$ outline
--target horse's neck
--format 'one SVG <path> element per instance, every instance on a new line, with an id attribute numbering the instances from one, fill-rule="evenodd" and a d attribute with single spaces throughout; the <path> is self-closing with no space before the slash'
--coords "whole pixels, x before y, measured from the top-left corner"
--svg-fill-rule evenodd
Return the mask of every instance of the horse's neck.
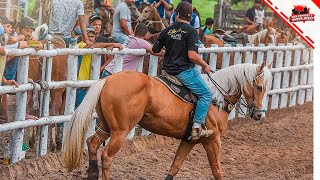
<path id="1" fill-rule="evenodd" d="M 263 30 L 257 33 L 252 35 L 248 35 L 248 39 L 249 43 L 255 44 L 256 45 L 262 42 L 264 42 L 265 37 L 266 38 L 268 31 L 268 29 L 264 29 L 266 30 Z"/>

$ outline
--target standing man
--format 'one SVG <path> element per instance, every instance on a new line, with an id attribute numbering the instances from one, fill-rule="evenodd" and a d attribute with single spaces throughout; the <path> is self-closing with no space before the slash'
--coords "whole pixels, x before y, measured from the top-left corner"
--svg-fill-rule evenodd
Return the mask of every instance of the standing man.
<path id="1" fill-rule="evenodd" d="M 126 39 L 127 39 L 129 35 L 133 35 L 133 33 L 131 25 L 131 16 L 129 7 L 133 5 L 135 2 L 135 0 L 124 0 L 126 1 L 122 2 L 116 7 L 113 18 L 113 28 L 111 34 L 111 35 L 116 42 L 120 43 L 124 43 Z"/>
<path id="2" fill-rule="evenodd" d="M 79 69 L 78 76 L 78 80 L 90 80 L 91 66 L 92 58 L 92 54 L 88 54 L 86 55 L 78 56 L 78 65 Z M 118 43 L 95 43 L 95 41 L 96 35 L 95 37 L 96 31 L 90 26 L 89 26 L 85 29 L 87 29 L 87 33 L 90 41 L 93 43 L 92 47 L 97 48 L 119 48 L 120 51 L 122 49 L 122 45 Z M 75 105 L 76 109 L 79 106 L 87 92 L 88 88 L 77 88 L 77 93 Z M 81 43 L 78 43 L 79 48 L 83 48 L 87 46 L 86 45 L 84 42 L 79 42 Z M 102 67 L 101 70 L 103 70 Z"/>
<path id="3" fill-rule="evenodd" d="M 189 24 L 194 28 L 197 30 L 200 28 L 200 19 L 198 15 L 196 13 L 192 12 L 192 16 L 190 21 Z M 170 21 L 170 25 L 171 25 L 176 22 L 177 12 L 175 11 L 171 16 Z M 192 0 L 182 0 L 180 1 L 184 2 L 182 1 L 190 3 L 192 6 Z M 177 5 L 177 9 L 179 8 Z"/>
<path id="4" fill-rule="evenodd" d="M 53 0 L 52 4 L 52 8 L 50 24 L 49 25 L 49 32 L 53 32 L 54 34 L 59 36 L 63 38 L 68 48 L 71 43 L 71 33 L 76 23 L 77 19 L 81 29 L 83 37 L 83 41 L 87 43 L 87 47 L 91 47 L 92 43 L 89 41 L 86 30 L 86 21 L 84 15 L 84 9 L 83 4 L 81 0 Z"/>
<path id="5" fill-rule="evenodd" d="M 166 15 L 165 11 L 169 11 L 170 10 L 170 6 L 172 6 L 171 3 L 172 5 L 172 0 L 149 0 L 147 1 L 151 4 L 155 4 L 154 5 L 157 9 L 161 18 L 165 19 L 166 18 L 165 15 Z"/>
<path id="6" fill-rule="evenodd" d="M 147 41 L 146 40 L 148 37 L 148 28 L 145 24 L 141 23 L 136 26 L 136 28 L 134 32 L 134 36 L 129 36 L 127 40 L 126 40 L 124 44 L 125 48 L 134 49 L 144 49 L 149 53 L 156 56 L 161 56 L 163 55 L 162 51 L 161 53 L 154 53 L 152 50 L 152 45 Z M 122 71 L 136 71 L 140 60 L 143 55 L 124 55 L 123 58 L 123 62 Z M 103 78 L 112 74 L 114 74 L 115 61 L 113 59 L 105 68 L 105 69 L 102 74 L 101 78 Z"/>
<path id="7" fill-rule="evenodd" d="M 195 94 L 198 98 L 194 119 L 194 123 L 192 128 L 191 139 L 196 140 L 201 138 L 210 136 L 214 131 L 205 129 L 205 121 L 212 98 L 212 93 L 198 71 L 194 68 L 196 64 L 200 65 L 206 73 L 211 73 L 211 68 L 198 54 L 198 44 L 199 39 L 197 31 L 189 25 L 192 17 L 192 5 L 187 2 L 182 2 L 178 4 L 177 13 L 177 22 L 171 26 L 162 31 L 152 49 L 156 53 L 160 52 L 164 46 L 166 50 L 163 63 L 163 69 L 169 74 L 177 77 L 183 85 L 190 89 L 191 92 Z"/>
<path id="8" fill-rule="evenodd" d="M 254 4 L 252 8 L 248 9 L 244 18 L 244 21 L 248 23 L 249 25 L 260 24 L 265 26 L 265 21 L 264 10 L 261 6 L 261 0 L 254 0 Z"/>

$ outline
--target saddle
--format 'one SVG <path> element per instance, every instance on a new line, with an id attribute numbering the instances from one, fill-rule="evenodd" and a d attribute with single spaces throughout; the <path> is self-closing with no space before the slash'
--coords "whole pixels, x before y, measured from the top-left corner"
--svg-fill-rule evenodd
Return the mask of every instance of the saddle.
<path id="1" fill-rule="evenodd" d="M 189 103 L 189 104 L 193 104 L 197 102 L 197 97 L 186 87 L 174 76 L 173 75 L 169 75 L 166 71 L 162 70 L 162 75 L 155 77 L 170 89 L 169 90 L 183 101 Z"/>
<path id="2" fill-rule="evenodd" d="M 190 141 L 191 139 L 191 134 L 194 116 L 195 111 L 197 103 L 198 97 L 194 94 L 178 80 L 175 76 L 171 75 L 170 75 L 165 71 L 163 70 L 161 75 L 155 78 L 164 84 L 172 93 L 178 97 L 183 101 L 193 105 L 192 109 L 189 113 L 189 119 L 186 131 L 184 136 L 182 140 L 186 141 Z M 219 108 L 225 111 L 229 114 L 233 109 L 234 105 L 227 101 L 224 102 L 224 103 L 222 107 L 221 108 L 221 104 L 213 100 L 211 103 Z"/>
<path id="3" fill-rule="evenodd" d="M 232 31 L 230 34 L 226 33 L 225 33 L 222 35 L 218 33 L 215 34 L 215 38 L 216 37 L 222 40 L 225 44 L 229 44 L 234 47 L 236 47 L 236 44 L 242 44 L 244 47 L 248 42 L 248 37 L 246 33 L 237 33 L 236 31 Z"/>

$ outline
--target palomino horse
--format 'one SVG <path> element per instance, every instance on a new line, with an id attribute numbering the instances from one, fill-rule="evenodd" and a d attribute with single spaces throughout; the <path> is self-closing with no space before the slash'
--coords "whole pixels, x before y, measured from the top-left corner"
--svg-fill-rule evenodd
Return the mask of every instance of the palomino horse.
<path id="1" fill-rule="evenodd" d="M 252 35 L 248 35 L 248 41 L 256 46 L 261 43 L 267 45 L 270 43 L 275 44 L 276 44 L 277 35 L 277 31 L 272 27 L 267 26 L 267 28 L 259 32 Z"/>
<path id="2" fill-rule="evenodd" d="M 158 80 L 141 73 L 127 71 L 118 73 L 101 80 L 91 87 L 88 92 L 83 101 L 73 115 L 67 127 L 63 146 L 63 157 L 65 162 L 66 168 L 70 171 L 79 166 L 83 151 L 85 135 L 89 125 L 93 118 L 93 114 L 95 107 L 101 123 L 95 135 L 91 136 L 87 141 L 89 153 L 89 158 L 88 179 L 98 179 L 99 175 L 97 156 L 97 151 L 101 143 L 110 137 L 110 141 L 104 149 L 102 153 L 102 179 L 106 180 L 110 180 L 110 168 L 113 160 L 116 154 L 122 147 L 130 130 L 138 124 L 142 127 L 154 133 L 180 139 L 184 137 L 188 122 L 189 113 L 194 106 L 183 101 L 171 93 L 169 89 Z M 212 75 L 212 78 L 220 85 L 222 89 L 217 86 L 211 86 L 215 98 L 219 102 L 223 102 L 228 101 L 233 104 L 237 102 L 243 94 L 246 99 L 248 108 L 250 109 L 251 115 L 255 120 L 260 120 L 262 112 L 262 100 L 265 93 L 270 87 L 272 80 L 272 75 L 268 68 L 263 65 L 259 66 L 254 64 L 238 64 L 221 70 Z M 196 141 L 181 141 L 175 156 L 174 161 L 168 173 L 167 179 L 170 180 L 177 174 L 187 156 L 195 145 L 201 143 L 206 151 L 210 166 L 214 177 L 218 180 L 222 180 L 221 157 L 221 138 L 226 132 L 228 121 L 228 113 L 211 104 L 206 119 L 207 128 L 215 131 L 211 136 L 202 138 Z"/>
<path id="3" fill-rule="evenodd" d="M 245 25 L 237 30 L 235 31 L 238 33 L 246 33 L 250 35 L 254 34 L 261 31 L 262 29 L 263 31 L 263 19 L 262 22 L 257 23 L 249 25 Z M 272 17 L 267 17 L 265 18 L 266 24 L 266 26 L 275 28 L 276 26 L 277 20 L 275 19 L 270 18 Z M 261 21 L 260 19 L 259 21 Z"/>
<path id="4" fill-rule="evenodd" d="M 161 31 L 165 28 L 165 26 L 159 14 L 157 9 L 154 6 L 148 5 L 143 10 L 138 20 L 141 23 L 145 23 L 148 27 L 150 33 L 153 34 L 157 33 Z"/>

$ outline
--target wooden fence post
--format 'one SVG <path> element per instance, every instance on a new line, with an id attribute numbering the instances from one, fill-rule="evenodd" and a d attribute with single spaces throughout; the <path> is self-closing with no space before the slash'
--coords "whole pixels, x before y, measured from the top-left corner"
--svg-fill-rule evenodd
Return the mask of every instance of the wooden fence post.
<path id="1" fill-rule="evenodd" d="M 39 147 L 38 155 L 41 156 L 47 154 L 48 138 L 48 125 L 45 125 L 40 127 Z M 52 65 L 52 57 L 47 57 L 43 59 L 42 70 L 42 81 L 50 82 L 51 81 Z M 49 112 L 50 96 L 50 90 L 44 90 L 43 95 L 44 96 L 41 96 L 43 102 L 41 106 L 42 110 L 41 111 L 41 117 L 46 117 L 50 116 Z M 51 45 L 48 40 L 47 49 L 53 49 L 52 43 Z"/>
<path id="2" fill-rule="evenodd" d="M 11 158 L 10 163 L 14 163 L 19 161 L 25 157 L 26 156 L 20 152 L 22 152 L 22 148 L 24 136 L 24 129 L 17 129 L 13 131 L 13 141 L 11 147 Z M 25 119 L 26 109 L 27 95 L 27 91 L 21 91 L 23 92 L 18 92 L 16 95 L 15 121 L 24 121 Z M 29 56 L 21 56 L 19 60 L 18 68 L 17 73 L 17 80 L 18 84 L 24 84 L 28 82 L 28 76 L 25 75 L 28 74 Z"/>
<path id="3" fill-rule="evenodd" d="M 284 88 L 288 88 L 289 86 L 289 79 L 290 73 L 289 71 L 285 71 L 283 74 L 282 84 L 281 88 L 283 89 Z M 289 67 L 291 65 L 292 57 L 292 52 L 291 50 L 287 50 L 285 53 L 285 58 L 284 67 Z M 288 101 L 287 102 L 288 96 L 288 94 L 286 93 L 282 93 L 281 96 L 280 108 L 284 108 L 287 107 Z M 292 46 L 292 43 L 288 43 L 287 46 Z"/>
<path id="4" fill-rule="evenodd" d="M 266 65 L 270 65 L 268 64 L 273 63 L 274 55 L 274 51 L 272 50 L 270 50 L 268 51 L 267 52 Z M 268 105 L 269 95 L 266 95 L 263 101 L 263 109 L 266 111 L 268 109 Z M 271 42 L 270 44 L 269 42 L 268 47 L 273 46 L 274 46 Z M 263 113 L 263 117 L 265 117 L 265 113 Z"/>
<path id="5" fill-rule="evenodd" d="M 294 87 L 297 86 L 298 82 L 298 80 L 299 70 L 295 71 L 293 71 L 292 74 L 291 80 L 290 87 Z M 300 64 L 301 54 L 301 50 L 295 50 L 294 57 L 294 61 L 293 66 L 298 66 Z M 296 100 L 297 92 L 295 91 L 290 93 L 290 98 L 289 107 L 291 107 L 295 105 L 296 105 Z"/>
<path id="6" fill-rule="evenodd" d="M 308 70 L 306 69 L 302 69 L 301 72 L 300 81 L 300 85 L 305 85 L 307 84 L 307 80 Z M 298 104 L 300 104 L 298 105 L 304 104 L 305 100 L 305 96 L 306 90 L 304 89 L 303 89 L 299 90 Z M 309 49 L 303 49 L 303 61 L 306 63 L 304 64 L 308 64 L 310 59 L 309 56 Z"/>
<path id="7" fill-rule="evenodd" d="M 278 72 L 274 74 L 273 85 L 273 90 L 276 89 L 280 89 L 281 79 L 282 72 Z M 282 67 L 283 63 L 283 51 L 279 50 L 276 54 L 276 66 L 274 67 L 278 68 Z M 279 105 L 279 94 L 273 94 L 272 96 L 271 109 L 277 109 Z M 283 46 L 285 44 L 279 44 L 279 46 Z"/>
<path id="8" fill-rule="evenodd" d="M 307 83 L 308 85 L 312 85 L 313 83 L 313 68 L 310 68 L 308 71 L 308 78 Z M 306 102 L 311 102 L 313 98 L 313 89 L 307 89 L 306 98 Z M 313 52 L 315 51 L 312 49 L 310 49 L 310 59 L 309 64 L 313 64 L 314 56 Z"/>
<path id="9" fill-rule="evenodd" d="M 245 56 L 246 54 L 245 59 L 245 63 L 248 63 L 252 64 L 253 62 L 253 52 L 251 51 L 246 51 Z M 249 43 L 245 46 L 248 47 L 254 47 L 254 45 L 250 43 Z"/>
<path id="10" fill-rule="evenodd" d="M 262 51 L 258 51 L 257 54 L 257 59 L 256 64 L 261 65 L 263 61 L 264 57 L 264 52 Z M 261 47 L 265 47 L 265 45 L 264 44 L 260 44 L 257 46 Z"/>
<path id="11" fill-rule="evenodd" d="M 213 71 L 216 71 L 217 59 L 217 53 L 210 53 L 210 56 L 209 65 Z M 218 45 L 216 44 L 212 44 L 211 47 L 214 48 L 218 48 Z"/>
<path id="12" fill-rule="evenodd" d="M 230 52 L 224 52 L 223 55 L 221 69 L 228 67 L 230 63 Z M 231 45 L 229 44 L 225 44 L 224 47 L 231 47 Z"/>
<path id="13" fill-rule="evenodd" d="M 71 87 L 67 87 L 66 90 L 66 99 L 65 110 L 64 115 L 69 115 L 73 113 L 75 108 L 76 92 L 76 88 Z M 67 80 L 73 81 L 77 81 L 77 74 L 78 60 L 78 56 L 74 55 L 68 55 L 68 71 Z M 74 41 L 70 46 L 69 48 L 72 49 L 78 49 L 78 45 Z M 64 138 L 66 128 L 63 128 L 63 140 Z M 67 127 L 67 123 L 66 121 L 63 125 L 63 127 Z"/>

